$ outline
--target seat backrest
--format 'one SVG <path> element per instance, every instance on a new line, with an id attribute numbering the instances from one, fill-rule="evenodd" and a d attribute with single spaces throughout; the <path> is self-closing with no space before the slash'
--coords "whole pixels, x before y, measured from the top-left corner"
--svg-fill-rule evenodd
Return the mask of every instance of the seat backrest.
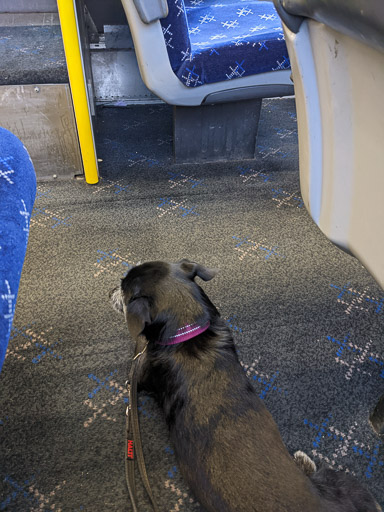
<path id="1" fill-rule="evenodd" d="M 184 0 L 168 0 L 168 8 L 169 12 L 167 17 L 160 20 L 172 70 L 176 72 L 178 71 L 184 61 L 190 59 L 191 55 L 191 49 L 188 25 L 186 14 L 186 8 Z"/>

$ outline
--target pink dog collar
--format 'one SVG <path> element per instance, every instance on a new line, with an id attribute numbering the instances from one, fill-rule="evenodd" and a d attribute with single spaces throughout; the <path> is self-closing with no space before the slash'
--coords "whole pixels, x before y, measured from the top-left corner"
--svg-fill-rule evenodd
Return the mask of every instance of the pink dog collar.
<path id="1" fill-rule="evenodd" d="M 209 321 L 203 326 L 196 324 L 190 324 L 178 329 L 175 335 L 171 337 L 165 342 L 158 342 L 156 343 L 165 346 L 178 344 L 186 341 L 193 338 L 206 331 L 210 325 Z"/>

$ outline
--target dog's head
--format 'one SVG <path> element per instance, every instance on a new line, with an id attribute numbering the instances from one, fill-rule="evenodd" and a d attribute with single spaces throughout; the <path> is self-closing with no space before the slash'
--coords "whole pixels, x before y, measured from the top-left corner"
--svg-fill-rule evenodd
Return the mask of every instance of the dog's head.
<path id="1" fill-rule="evenodd" d="M 194 281 L 196 275 L 207 282 L 216 275 L 217 270 L 205 267 L 196 263 L 184 259 L 172 264 L 161 261 L 147 262 L 132 268 L 121 282 L 121 286 L 113 290 L 110 295 L 114 309 L 124 313 L 131 336 L 135 339 L 141 334 L 145 335 L 149 341 L 155 340 L 160 341 L 165 340 L 174 335 L 179 328 L 192 323 L 206 323 L 212 315 L 218 314 L 216 309 L 202 290 Z"/>

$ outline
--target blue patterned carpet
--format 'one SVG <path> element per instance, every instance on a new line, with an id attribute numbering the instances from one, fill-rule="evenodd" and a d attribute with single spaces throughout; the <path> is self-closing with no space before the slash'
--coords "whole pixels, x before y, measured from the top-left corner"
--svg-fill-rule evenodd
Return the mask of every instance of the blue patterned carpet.
<path id="1" fill-rule="evenodd" d="M 0 26 L 0 85 L 13 85 L 63 83 L 68 83 L 68 77 L 62 40 L 60 25 L 47 25 L 45 26 Z"/>
<path id="2" fill-rule="evenodd" d="M 293 99 L 264 100 L 258 141 L 259 155 L 255 161 L 198 165 L 176 165 L 172 163 L 172 109 L 162 105 L 100 110 L 98 114 L 98 151 L 102 181 L 92 188 L 81 181 L 40 184 L 32 217 L 28 249 L 7 357 L 0 378 L 0 510 L 14 511 L 47 510 L 106 512 L 131 510 L 124 475 L 124 426 L 127 395 L 124 387 L 132 349 L 123 319 L 109 307 L 108 293 L 133 264 L 153 259 L 175 260 L 185 257 L 222 269 L 204 288 L 232 329 L 245 372 L 276 419 L 289 451 L 303 450 L 320 462 L 354 473 L 384 505 L 384 447 L 368 424 L 369 415 L 384 390 L 384 294 L 358 261 L 336 249 L 316 227 L 303 206 L 299 189 L 296 116 Z M 149 476 L 160 508 L 168 512 L 188 512 L 201 510 L 180 476 L 162 417 L 151 397 L 140 395 L 140 417 Z M 141 511 L 150 510 L 140 486 Z"/>

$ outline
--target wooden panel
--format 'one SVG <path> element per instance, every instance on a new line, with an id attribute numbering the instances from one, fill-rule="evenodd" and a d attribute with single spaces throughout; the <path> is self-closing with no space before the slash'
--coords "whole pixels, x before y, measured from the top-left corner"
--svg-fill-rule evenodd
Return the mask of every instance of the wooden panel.
<path id="1" fill-rule="evenodd" d="M 45 84 L 43 85 L 8 86 L 0 86 L 0 125 L 7 129 L 19 137 L 29 152 L 35 168 L 38 179 L 70 178 L 83 173 L 82 163 L 77 135 L 69 84 Z"/>

